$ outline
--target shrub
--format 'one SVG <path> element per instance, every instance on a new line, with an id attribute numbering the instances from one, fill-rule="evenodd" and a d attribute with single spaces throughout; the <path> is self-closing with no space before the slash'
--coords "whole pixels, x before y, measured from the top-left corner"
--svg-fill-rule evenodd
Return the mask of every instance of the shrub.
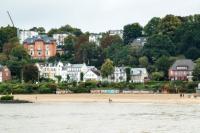
<path id="1" fill-rule="evenodd" d="M 56 91 L 57 86 L 54 84 L 43 84 L 39 87 L 38 92 L 38 93 L 45 94 L 55 93 Z"/>
<path id="2" fill-rule="evenodd" d="M 1 95 L 0 100 L 4 101 L 9 100 L 13 100 L 14 98 L 14 96 L 8 95 L 4 95 L 6 96 L 2 96 Z"/>

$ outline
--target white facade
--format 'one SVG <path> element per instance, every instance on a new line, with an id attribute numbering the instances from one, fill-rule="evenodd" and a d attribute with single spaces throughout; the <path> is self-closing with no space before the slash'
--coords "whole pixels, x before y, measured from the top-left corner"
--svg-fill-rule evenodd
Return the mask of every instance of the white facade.
<path id="1" fill-rule="evenodd" d="M 99 72 L 95 70 L 90 70 L 92 69 L 89 70 L 85 73 L 83 78 L 84 82 L 87 81 L 93 80 L 94 81 L 101 81 L 102 79 Z"/>
<path id="2" fill-rule="evenodd" d="M 127 77 L 126 72 L 126 67 L 115 67 L 114 69 L 114 73 L 110 76 L 112 77 L 110 77 L 112 82 L 126 82 Z"/>
<path id="3" fill-rule="evenodd" d="M 81 80 L 85 80 L 83 79 L 81 79 L 81 72 L 83 75 L 82 74 L 83 78 L 84 78 L 85 73 L 90 70 L 93 69 L 97 69 L 93 66 L 88 66 L 84 63 L 85 64 L 71 64 L 69 63 L 67 64 L 63 67 L 61 77 L 62 77 L 62 81 L 68 81 L 72 82 L 73 81 L 80 82 Z"/>
<path id="4" fill-rule="evenodd" d="M 123 38 L 123 30 L 112 30 L 108 31 L 109 33 L 109 35 L 118 35 L 122 40 Z"/>
<path id="5" fill-rule="evenodd" d="M 89 42 L 93 42 L 96 43 L 97 46 L 100 46 L 100 41 L 102 37 L 102 34 L 90 34 L 89 38 Z"/>
<path id="6" fill-rule="evenodd" d="M 64 44 L 64 39 L 70 35 L 68 34 L 53 34 L 53 39 L 55 39 L 57 44 L 57 46 L 65 45 Z"/>
<path id="7" fill-rule="evenodd" d="M 148 73 L 146 69 L 147 68 L 131 68 L 130 73 L 131 78 L 130 82 L 135 83 L 144 83 L 146 78 L 147 80 L 148 78 Z"/>
<path id="8" fill-rule="evenodd" d="M 62 62 L 59 62 L 55 64 L 50 63 L 42 64 L 36 63 L 36 67 L 37 66 L 40 73 L 40 77 L 48 78 L 53 80 L 57 80 L 56 76 L 60 76 L 62 74 L 62 70 L 63 64 Z"/>
<path id="9" fill-rule="evenodd" d="M 98 70 L 93 66 L 88 66 L 85 64 L 71 64 L 69 63 L 64 65 L 62 62 L 60 62 L 53 64 L 54 63 L 50 63 L 42 64 L 36 63 L 36 67 L 37 66 L 40 73 L 40 77 L 48 78 L 56 81 L 59 80 L 55 77 L 57 76 L 61 76 L 61 81 L 74 82 L 72 81 L 80 82 L 82 80 L 81 77 L 81 72 L 83 75 L 83 81 L 86 81 L 89 77 L 88 73 L 85 77 L 86 79 L 84 79 L 84 75 L 91 70 Z"/>
<path id="10" fill-rule="evenodd" d="M 35 36 L 38 36 L 40 34 L 38 32 L 26 30 L 19 30 L 18 35 L 20 43 L 21 44 L 23 44 L 23 41 L 28 38 L 31 38 Z"/>

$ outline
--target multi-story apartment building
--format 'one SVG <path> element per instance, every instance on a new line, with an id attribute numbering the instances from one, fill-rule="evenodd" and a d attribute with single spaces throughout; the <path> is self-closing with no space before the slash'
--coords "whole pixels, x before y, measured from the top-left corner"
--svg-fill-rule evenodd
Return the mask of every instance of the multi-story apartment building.
<path id="1" fill-rule="evenodd" d="M 57 46 L 61 46 L 64 45 L 64 39 L 70 35 L 71 34 L 53 34 L 53 39 L 57 40 L 56 41 Z"/>
<path id="2" fill-rule="evenodd" d="M 34 59 L 48 59 L 48 58 L 56 55 L 56 42 L 53 38 L 49 37 L 46 35 L 38 35 L 40 36 L 36 36 L 29 38 L 27 38 L 23 43 L 24 47 L 27 51 L 33 60 Z"/>
<path id="3" fill-rule="evenodd" d="M 168 75 L 170 80 L 182 80 L 191 81 L 193 76 L 192 75 L 193 70 L 195 65 L 192 60 L 186 59 L 182 59 L 180 60 L 176 60 L 174 64 L 170 67 Z"/>
<path id="4" fill-rule="evenodd" d="M 113 75 L 112 73 L 109 77 L 109 81 L 114 82 L 126 82 L 127 78 L 126 69 L 126 67 L 115 67 L 114 70 Z"/>
<path id="5" fill-rule="evenodd" d="M 37 63 L 35 64 L 37 67 L 38 68 L 40 77 L 47 78 L 54 80 L 57 80 L 56 76 L 61 76 L 62 72 L 63 63 L 62 62 L 59 62 L 55 63 Z"/>
<path id="6" fill-rule="evenodd" d="M 40 34 L 38 32 L 27 30 L 19 30 L 18 33 L 18 37 L 21 45 L 22 43 L 23 45 L 24 40 L 28 39 L 26 38 L 31 38 L 35 36 L 38 36 Z"/>
<path id="7" fill-rule="evenodd" d="M 6 66 L 4 66 L 0 65 L 0 82 L 7 81 L 7 80 L 11 80 L 11 73 L 8 67 Z"/>
<path id="8" fill-rule="evenodd" d="M 93 42 L 98 46 L 100 46 L 100 42 L 102 37 L 102 34 L 97 34 L 93 33 L 89 35 L 89 42 Z"/>
<path id="9" fill-rule="evenodd" d="M 123 30 L 110 30 L 108 31 L 109 35 L 118 35 L 122 40 L 123 38 Z"/>

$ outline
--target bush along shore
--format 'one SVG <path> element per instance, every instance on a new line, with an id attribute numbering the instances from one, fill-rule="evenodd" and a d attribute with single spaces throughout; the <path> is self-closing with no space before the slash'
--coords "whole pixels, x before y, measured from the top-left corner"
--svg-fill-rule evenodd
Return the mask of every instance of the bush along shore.
<path id="1" fill-rule="evenodd" d="M 0 97 L 0 102 L 1 104 L 12 103 L 32 103 L 32 102 L 25 100 L 16 100 L 18 99 L 15 100 L 13 95 L 5 95 Z"/>
<path id="2" fill-rule="evenodd" d="M 66 90 L 72 93 L 90 93 L 91 89 L 92 90 L 98 89 L 96 90 L 114 89 L 122 91 L 123 90 L 130 90 L 147 91 L 158 92 L 163 93 L 161 92 L 170 93 L 195 93 L 195 89 L 198 85 L 198 82 L 194 82 L 176 81 L 161 81 L 163 82 L 153 81 L 145 83 L 128 83 L 124 82 L 120 83 L 116 83 L 100 82 L 91 81 L 89 82 L 84 82 L 76 83 L 78 82 L 66 83 L 61 83 L 55 84 L 57 83 L 48 82 L 36 84 L 32 84 L 26 83 L 27 84 L 15 83 L 1 83 L 0 86 L 0 93 L 1 95 L 12 94 L 55 94 L 57 90 Z"/>

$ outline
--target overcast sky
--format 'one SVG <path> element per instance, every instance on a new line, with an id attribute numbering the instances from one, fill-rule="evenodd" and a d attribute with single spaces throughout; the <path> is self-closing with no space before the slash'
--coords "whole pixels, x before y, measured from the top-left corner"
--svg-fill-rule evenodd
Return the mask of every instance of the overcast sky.
<path id="1" fill-rule="evenodd" d="M 162 17 L 167 14 L 171 14 L 184 16 L 194 14 L 200 14 L 200 0 L 0 0 L 0 26 L 5 26 L 11 23 L 6 13 L 7 10 L 9 10 L 16 26 L 22 29 L 28 29 L 34 26 L 43 26 L 48 30 L 51 28 L 57 28 L 63 25 L 68 24 L 80 28 L 84 31 L 95 32 L 103 32 L 112 29 L 122 29 L 124 25 L 135 22 L 139 22 L 141 25 L 145 25 L 153 16 Z"/>

